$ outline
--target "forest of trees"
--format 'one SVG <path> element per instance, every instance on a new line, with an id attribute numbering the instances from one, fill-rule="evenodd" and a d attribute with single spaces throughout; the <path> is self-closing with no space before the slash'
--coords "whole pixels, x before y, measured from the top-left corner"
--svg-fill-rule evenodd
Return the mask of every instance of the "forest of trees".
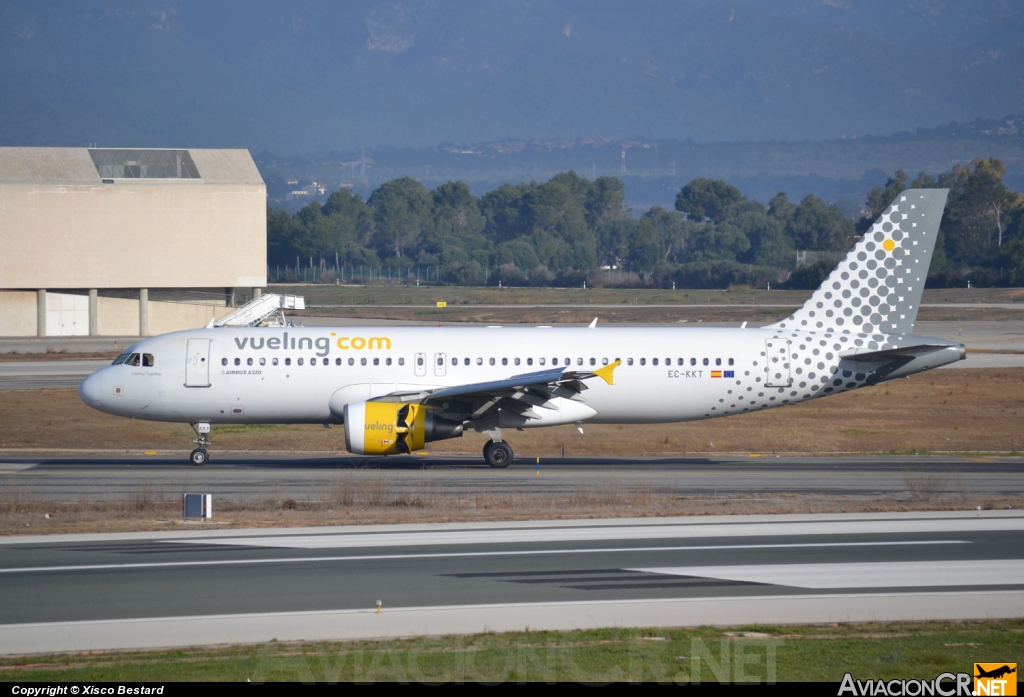
<path id="1" fill-rule="evenodd" d="M 333 193 L 324 205 L 312 202 L 293 215 L 279 210 L 268 210 L 268 254 L 272 279 L 302 278 L 303 269 L 318 268 L 317 280 L 332 281 L 354 269 L 387 268 L 392 279 L 417 278 L 425 267 L 433 268 L 432 280 L 451 284 L 562 285 L 630 283 L 658 287 L 721 288 L 737 285 L 815 288 L 839 257 L 905 187 L 943 187 L 951 190 L 929 279 L 931 286 L 960 286 L 970 279 L 975 286 L 1022 285 L 1024 276 L 1024 197 L 1003 186 L 1004 165 L 998 160 L 976 160 L 935 177 L 922 173 L 912 181 L 902 170 L 866 195 L 865 216 L 856 222 L 812 194 L 795 203 L 780 192 L 765 204 L 748 198 L 725 181 L 699 177 L 679 190 L 673 211 L 655 206 L 636 219 L 624 205 L 624 184 L 614 176 L 589 180 L 569 170 L 543 182 L 503 185 L 477 198 L 463 182 L 448 182 L 431 191 L 410 177 L 384 182 L 367 200 L 343 188 Z M 817 263 L 797 265 L 797 251 L 824 253 L 807 255 Z M 609 271 L 627 269 L 626 277 Z"/>

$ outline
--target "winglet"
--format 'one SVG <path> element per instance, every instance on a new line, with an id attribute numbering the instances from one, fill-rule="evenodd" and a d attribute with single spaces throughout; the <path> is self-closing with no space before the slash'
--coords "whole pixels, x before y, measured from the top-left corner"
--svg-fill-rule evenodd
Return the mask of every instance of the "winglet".
<path id="1" fill-rule="evenodd" d="M 593 371 L 593 374 L 603 379 L 608 385 L 614 385 L 613 376 L 613 370 L 621 364 L 621 360 L 617 360 L 612 363 L 597 370 Z"/>
<path id="2" fill-rule="evenodd" d="M 593 329 L 595 329 L 597 324 L 598 319 L 596 316 L 593 321 L 590 324 L 588 328 Z"/>

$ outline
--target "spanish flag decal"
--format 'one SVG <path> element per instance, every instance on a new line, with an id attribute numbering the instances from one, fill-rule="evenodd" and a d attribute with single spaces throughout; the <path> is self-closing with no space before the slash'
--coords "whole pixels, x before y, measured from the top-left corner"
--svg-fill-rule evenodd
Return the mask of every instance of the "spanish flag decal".
<path id="1" fill-rule="evenodd" d="M 715 370 L 711 371 L 711 377 L 714 378 L 721 378 L 722 376 L 722 371 L 718 370 Z"/>

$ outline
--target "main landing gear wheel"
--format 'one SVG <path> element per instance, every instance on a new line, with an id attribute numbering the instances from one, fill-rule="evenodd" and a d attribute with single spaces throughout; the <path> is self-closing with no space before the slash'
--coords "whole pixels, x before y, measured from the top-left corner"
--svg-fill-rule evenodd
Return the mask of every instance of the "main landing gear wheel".
<path id="1" fill-rule="evenodd" d="M 208 459 L 208 454 L 205 449 L 197 448 L 192 451 L 190 455 L 190 459 L 193 465 L 201 466 L 207 463 Z"/>
<path id="2" fill-rule="evenodd" d="M 484 447 L 483 453 L 486 461 L 493 468 L 506 468 L 511 464 L 513 457 L 513 452 L 510 446 L 504 442 L 499 442 L 489 441 Z"/>

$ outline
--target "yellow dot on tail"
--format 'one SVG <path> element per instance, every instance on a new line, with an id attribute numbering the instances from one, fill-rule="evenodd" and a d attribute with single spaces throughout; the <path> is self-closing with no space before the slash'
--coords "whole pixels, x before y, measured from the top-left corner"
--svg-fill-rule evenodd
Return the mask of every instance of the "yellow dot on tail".
<path id="1" fill-rule="evenodd" d="M 886 239 L 882 244 L 883 248 L 888 252 L 891 252 L 896 246 L 895 242 L 891 239 Z"/>

